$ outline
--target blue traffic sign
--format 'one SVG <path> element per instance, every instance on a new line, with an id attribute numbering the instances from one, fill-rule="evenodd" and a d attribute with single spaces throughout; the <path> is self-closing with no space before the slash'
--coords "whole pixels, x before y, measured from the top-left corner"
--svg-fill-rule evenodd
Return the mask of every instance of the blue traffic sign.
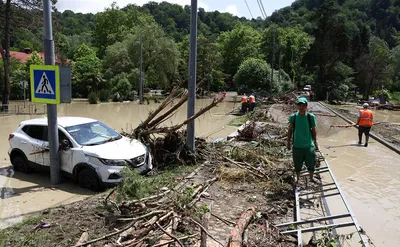
<path id="1" fill-rule="evenodd" d="M 60 79 L 59 70 L 58 66 L 50 65 L 31 65 L 30 69 L 31 89 L 32 102 L 51 104 L 60 104 Z"/>

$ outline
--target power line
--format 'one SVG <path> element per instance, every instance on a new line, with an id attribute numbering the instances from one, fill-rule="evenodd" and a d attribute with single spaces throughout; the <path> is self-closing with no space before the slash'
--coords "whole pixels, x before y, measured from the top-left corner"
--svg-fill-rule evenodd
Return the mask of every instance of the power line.
<path id="1" fill-rule="evenodd" d="M 254 19 L 254 18 L 251 11 L 247 2 L 247 0 L 244 0 L 246 4 L 252 18 Z"/>
<path id="2" fill-rule="evenodd" d="M 267 14 L 263 5 L 263 4 L 262 0 L 259 0 L 260 3 L 266 19 L 267 15 Z"/>
<path id="3" fill-rule="evenodd" d="M 263 18 L 265 19 L 266 17 L 264 14 L 264 13 L 261 7 L 260 2 L 261 1 L 257 0 L 258 5 L 261 12 Z"/>

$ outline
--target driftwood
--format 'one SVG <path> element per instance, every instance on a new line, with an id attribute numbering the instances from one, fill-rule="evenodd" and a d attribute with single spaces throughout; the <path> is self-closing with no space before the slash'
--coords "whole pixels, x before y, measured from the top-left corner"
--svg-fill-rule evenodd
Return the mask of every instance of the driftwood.
<path id="1" fill-rule="evenodd" d="M 88 232 L 84 231 L 86 232 L 83 232 L 80 238 L 76 244 L 76 245 L 80 245 L 85 243 L 89 240 L 89 236 Z"/>
<path id="2" fill-rule="evenodd" d="M 232 232 L 231 236 L 231 240 L 228 246 L 229 247 L 241 247 L 242 245 L 242 237 L 244 232 L 249 224 L 253 218 L 255 214 L 255 208 L 251 208 L 250 210 L 243 212 L 236 225 L 233 229 Z"/>
<path id="3" fill-rule="evenodd" d="M 172 241 L 168 241 L 164 243 L 160 243 L 155 245 L 152 245 L 152 247 L 159 247 L 167 245 L 175 242 L 175 240 L 170 240 Z M 198 234 L 193 234 L 188 236 L 177 238 L 179 240 L 183 240 L 191 238 L 198 236 Z"/>
<path id="4" fill-rule="evenodd" d="M 158 228 L 172 239 L 176 241 L 181 247 L 185 247 L 184 246 L 180 240 L 167 231 L 157 222 L 155 224 Z"/>
<path id="5" fill-rule="evenodd" d="M 226 160 L 242 169 L 246 170 L 253 175 L 259 178 L 263 178 L 265 177 L 261 175 L 256 173 L 257 172 L 251 171 L 253 170 L 245 166 L 241 165 L 237 162 L 227 157 L 225 157 Z"/>
<path id="6" fill-rule="evenodd" d="M 205 229 L 208 230 L 210 218 L 211 218 L 211 212 L 213 204 L 213 202 L 211 202 L 208 208 L 209 208 L 209 212 L 207 212 L 203 215 L 202 224 Z M 207 247 L 207 236 L 206 232 L 202 230 L 201 233 L 201 240 L 200 247 Z"/>
<path id="7" fill-rule="evenodd" d="M 189 217 L 188 219 L 199 227 L 200 227 L 200 229 L 212 239 L 216 242 L 222 246 L 224 246 L 221 242 L 216 239 L 199 223 L 193 219 Z"/>

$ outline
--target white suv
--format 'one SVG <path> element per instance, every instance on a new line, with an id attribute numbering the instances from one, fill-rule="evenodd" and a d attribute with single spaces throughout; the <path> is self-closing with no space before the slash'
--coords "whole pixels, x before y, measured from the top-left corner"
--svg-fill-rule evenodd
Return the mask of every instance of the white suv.
<path id="1" fill-rule="evenodd" d="M 132 140 L 121 135 L 103 123 L 93 119 L 77 117 L 58 117 L 58 130 L 60 146 L 59 151 L 60 156 L 61 170 L 64 174 L 73 178 L 82 186 L 93 190 L 97 190 L 104 186 L 116 184 L 121 181 L 121 172 L 126 165 L 142 174 L 149 172 L 152 168 L 152 161 L 151 156 L 145 145 L 136 140 Z M 15 170 L 25 173 L 30 173 L 32 169 L 49 170 L 50 166 L 50 161 L 47 122 L 47 118 L 29 120 L 22 122 L 15 132 L 9 135 L 9 154 L 11 162 Z"/>

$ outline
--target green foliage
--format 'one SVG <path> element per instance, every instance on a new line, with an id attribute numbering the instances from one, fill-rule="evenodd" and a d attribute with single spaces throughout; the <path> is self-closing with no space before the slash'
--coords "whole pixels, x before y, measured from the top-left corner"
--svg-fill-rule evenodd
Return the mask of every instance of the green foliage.
<path id="1" fill-rule="evenodd" d="M 235 76 L 234 79 L 237 84 L 239 94 L 246 93 L 256 92 L 263 93 L 276 93 L 280 91 L 278 82 L 274 79 L 274 83 L 271 83 L 271 73 L 272 71 L 269 65 L 263 60 L 254 58 L 250 58 L 241 64 L 238 71 Z"/>
<path id="2" fill-rule="evenodd" d="M 42 217 L 40 216 L 35 217 L 30 217 L 25 219 L 21 222 L 14 225 L 10 227 L 4 229 L 0 229 L 0 245 L 1 247 L 5 246 L 9 246 L 9 241 L 11 240 L 16 244 L 15 246 L 41 246 L 40 237 L 47 234 L 37 234 L 30 230 L 41 221 Z M 14 237 L 16 233 L 21 231 L 24 232 L 23 237 L 16 239 Z"/>
<path id="3" fill-rule="evenodd" d="M 154 20 L 152 16 L 142 13 L 137 6 L 132 6 L 123 10 L 118 7 L 115 2 L 103 12 L 96 14 L 95 28 L 93 34 L 94 42 L 95 46 L 99 48 L 99 54 L 101 58 L 104 55 L 107 47 L 117 42 L 122 42 L 135 26 L 141 26 L 146 25 L 150 23 L 154 23 Z"/>
<path id="4" fill-rule="evenodd" d="M 110 98 L 110 91 L 106 89 L 102 89 L 101 91 L 100 89 L 98 96 L 99 94 L 99 98 L 100 102 L 108 102 Z"/>
<path id="5" fill-rule="evenodd" d="M 369 43 L 369 53 L 361 56 L 357 62 L 357 69 L 360 74 L 362 78 L 363 85 L 359 85 L 364 89 L 364 98 L 367 99 L 369 95 L 371 95 L 373 91 L 383 86 L 387 86 L 391 84 L 391 80 L 393 68 L 392 66 L 391 59 L 390 51 L 386 42 L 378 37 L 372 37 Z"/>
<path id="6" fill-rule="evenodd" d="M 100 59 L 96 55 L 95 50 L 89 47 L 85 44 L 82 44 L 79 48 L 77 52 L 74 57 L 74 61 L 72 62 L 73 86 L 73 97 L 88 97 L 90 91 L 96 93 L 104 87 L 102 84 L 103 81 L 102 76 L 102 64 Z"/>
<path id="7" fill-rule="evenodd" d="M 390 95 L 392 95 L 392 103 L 395 104 L 400 104 L 400 91 L 396 91 L 398 92 L 394 92 Z"/>
<path id="8" fill-rule="evenodd" d="M 296 81 L 297 77 L 301 72 L 301 64 L 306 53 L 309 51 L 311 43 L 311 38 L 308 34 L 303 31 L 301 27 L 297 25 L 296 27 L 292 28 L 284 28 L 273 26 L 271 26 L 263 31 L 262 36 L 262 42 L 261 49 L 267 61 L 270 61 L 273 47 L 274 39 L 275 35 L 275 47 L 274 68 L 278 68 L 278 65 L 281 64 L 281 68 L 285 71 L 289 72 L 290 76 L 293 81 Z"/>
<path id="9" fill-rule="evenodd" d="M 91 92 L 88 94 L 88 98 L 89 104 L 97 104 L 99 100 L 98 94 L 95 92 Z"/>
<path id="10" fill-rule="evenodd" d="M 261 36 L 256 30 L 249 26 L 238 23 L 232 31 L 223 33 L 218 37 L 218 42 L 223 60 L 223 65 L 222 67 L 225 73 L 226 73 L 233 77 L 237 72 L 241 63 L 250 58 L 260 58 L 260 40 Z"/>
<path id="11" fill-rule="evenodd" d="M 374 91 L 373 95 L 375 99 L 376 98 L 379 98 L 382 94 L 385 95 L 385 96 L 387 100 L 387 101 L 391 101 L 393 99 L 392 95 L 388 90 L 384 89 L 382 90 L 378 90 Z"/>
<path id="12" fill-rule="evenodd" d="M 196 168 L 190 167 L 170 167 L 169 169 L 165 170 L 161 173 L 156 174 L 150 177 L 142 176 L 135 171 L 128 169 L 124 169 L 123 174 L 123 182 L 119 186 L 117 196 L 117 200 L 120 201 L 126 199 L 138 199 L 146 197 L 158 193 L 159 190 L 167 185 L 171 189 L 178 181 L 180 176 L 191 170 Z"/>

